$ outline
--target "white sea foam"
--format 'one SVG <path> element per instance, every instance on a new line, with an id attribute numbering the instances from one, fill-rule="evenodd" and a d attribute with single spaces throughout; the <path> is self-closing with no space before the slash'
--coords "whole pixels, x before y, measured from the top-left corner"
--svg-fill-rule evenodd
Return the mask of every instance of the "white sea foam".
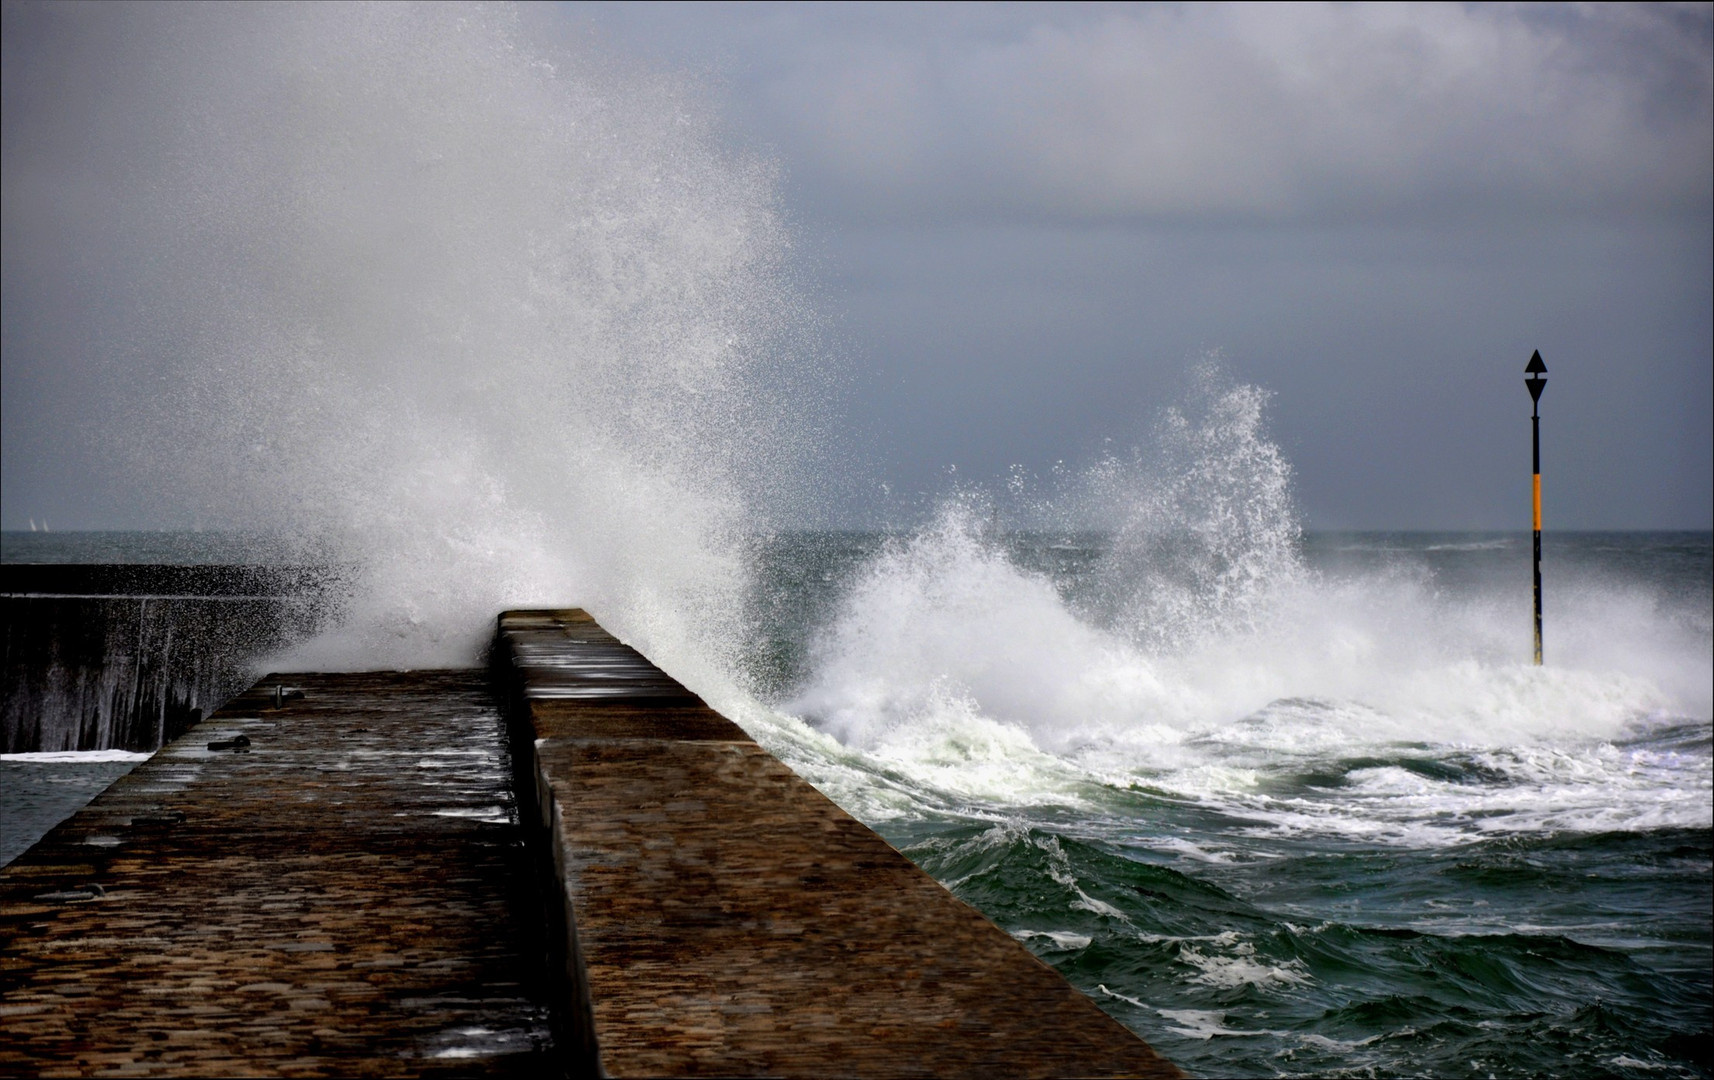
<path id="1" fill-rule="evenodd" d="M 1139 846 L 1153 850 L 1174 854 L 1199 862 L 1214 864 L 1230 864 L 1239 860 L 1240 856 L 1237 852 L 1225 850 L 1212 850 L 1180 837 L 1141 837 L 1137 842 Z"/>
<path id="2" fill-rule="evenodd" d="M 1084 948 L 1091 944 L 1093 939 L 1088 935 L 1067 931 L 1043 931 L 1022 930 L 1013 932 L 1013 936 L 1021 940 L 1046 940 L 1054 951 L 1072 951 Z"/>
<path id="3" fill-rule="evenodd" d="M 1680 720 L 1706 722 L 1714 708 L 1706 613 L 1662 611 L 1659 595 L 1595 578 L 1562 580 L 1554 598 L 1552 664 L 1533 667 L 1519 598 L 1470 589 L 1450 592 L 1408 561 L 1359 572 L 1311 571 L 1298 557 L 1284 462 L 1264 437 L 1259 395 L 1204 368 L 1190 407 L 1169 413 L 1158 458 L 1105 463 L 1076 495 L 1133 500 L 1113 511 L 1121 537 L 1086 589 L 1021 569 L 964 499 L 951 501 L 928 528 L 890 543 L 856 575 L 814 648 L 812 678 L 786 707 L 880 770 L 951 796 L 998 806 L 1047 802 L 1087 806 L 1093 784 L 1122 788 L 1135 781 L 1233 813 L 1250 829 L 1343 835 L 1380 842 L 1439 845 L 1510 831 L 1586 831 L 1708 825 L 1711 799 L 1707 749 L 1671 753 L 1650 749 L 1646 733 Z M 1367 756 L 1395 763 L 1353 768 L 1330 789 L 1275 793 L 1290 775 L 1345 770 L 1340 762 Z M 1401 760 L 1413 756 L 1452 767 L 1416 771 Z M 1131 476 L 1154 466 L 1170 476 Z"/>
<path id="4" fill-rule="evenodd" d="M 1186 1037 L 1205 1040 L 1218 1036 L 1252 1036 L 1273 1035 L 1278 1033 L 1262 1030 L 1246 1030 L 1230 1028 L 1225 1025 L 1225 1013 L 1219 1011 L 1180 1009 L 1176 1010 L 1154 1010 L 1163 1018 L 1173 1023 L 1168 1030 Z"/>
<path id="5" fill-rule="evenodd" d="M 1137 999 L 1114 991 L 1103 984 L 1097 984 L 1097 990 L 1108 997 L 1125 1002 L 1135 1007 L 1143 1009 L 1149 1008 L 1144 1003 Z"/>
<path id="6" fill-rule="evenodd" d="M 1252 944 L 1242 942 L 1228 954 L 1209 954 L 1194 946 L 1184 946 L 1178 953 L 1177 960 L 1198 969 L 1193 981 L 1225 989 L 1248 985 L 1269 986 L 1307 983 L 1311 978 L 1296 960 L 1281 964 L 1270 964 L 1257 958 Z"/>
<path id="7" fill-rule="evenodd" d="M 1294 585 L 1259 627 L 1176 654 L 1152 652 L 1078 617 L 1047 582 L 1011 567 L 954 514 L 934 529 L 883 555 L 855 586 L 824 648 L 814 684 L 791 705 L 876 764 L 938 790 L 996 803 L 1053 801 L 1079 806 L 1092 779 L 1122 785 L 1136 779 L 1264 821 L 1285 832 L 1324 831 L 1404 843 L 1441 842 L 1504 831 L 1587 830 L 1706 824 L 1710 805 L 1709 777 L 1690 760 L 1623 743 L 1663 717 L 1696 715 L 1696 694 L 1673 694 L 1644 674 L 1576 661 L 1539 669 L 1510 658 L 1461 654 L 1447 641 L 1423 644 L 1424 633 L 1454 635 L 1471 613 L 1438 611 L 1419 596 L 1410 608 L 1423 632 L 1408 636 L 1398 607 L 1413 602 L 1408 594 L 1369 602 L 1396 614 L 1365 624 L 1358 584 L 1331 585 L 1331 596 L 1307 597 L 1309 585 Z M 1437 780 L 1394 766 L 1353 771 L 1335 798 L 1279 801 L 1260 791 L 1281 770 L 1367 753 L 1394 756 L 1416 747 L 1427 757 L 1459 756 L 1487 779 Z M 1472 652 L 1481 653 L 1493 629 L 1478 625 Z M 1676 663 L 1693 669 L 1699 661 L 1681 647 Z"/>

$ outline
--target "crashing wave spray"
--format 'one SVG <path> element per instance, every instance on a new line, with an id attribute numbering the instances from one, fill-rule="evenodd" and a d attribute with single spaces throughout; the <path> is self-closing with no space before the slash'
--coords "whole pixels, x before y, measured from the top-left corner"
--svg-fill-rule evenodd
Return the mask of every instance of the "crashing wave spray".
<path id="1" fill-rule="evenodd" d="M 535 47 L 510 6 L 250 5 L 112 10 L 163 152 L 137 165 L 128 215 L 148 249 L 133 269 L 151 279 L 155 313 L 140 332 L 165 363 L 159 388 L 132 406 L 127 460 L 161 505 L 204 524 L 261 531 L 305 556 L 355 566 L 355 589 L 340 626 L 289 660 L 324 667 L 472 663 L 496 611 L 507 605 L 583 603 L 693 685 L 725 678 L 742 587 L 744 539 L 766 521 L 765 496 L 778 496 L 809 421 L 802 370 L 786 371 L 803 320 L 770 166 L 723 149 L 717 127 L 684 86 L 575 51 Z"/>
<path id="2" fill-rule="evenodd" d="M 1155 651 L 1180 648 L 1203 634 L 1254 626 L 1272 593 L 1300 579 L 1300 526 L 1291 494 L 1291 466 L 1265 432 L 1264 411 L 1268 394 L 1258 387 L 1233 383 L 1223 372 L 1219 355 L 1207 356 L 1192 369 L 1186 402 L 1165 409 L 1146 458 L 1139 449 L 1128 461 L 1110 457 L 1089 471 L 1081 500 L 1085 515 L 1113 527 L 1114 537 L 1081 607 L 1096 620 Z"/>
<path id="3" fill-rule="evenodd" d="M 929 714 L 981 717 L 1027 731 L 1039 745 L 1057 750 L 1136 736 L 1177 743 L 1184 729 L 1220 709 L 1204 687 L 1170 674 L 1188 653 L 1262 625 L 1278 595 L 1301 578 L 1288 463 L 1264 434 L 1264 391 L 1230 381 L 1214 356 L 1196 366 L 1186 402 L 1163 413 L 1149 451 L 1098 463 L 1049 513 L 1072 526 L 1106 525 L 1114 536 L 1093 572 L 1081 581 L 1057 582 L 1019 567 L 967 497 L 947 501 L 933 524 L 913 536 L 890 543 L 853 583 L 839 613 L 815 647 L 816 678 L 791 706 L 859 745 L 885 741 Z"/>
<path id="4" fill-rule="evenodd" d="M 889 543 L 856 574 L 813 649 L 812 674 L 785 707 L 872 761 L 872 774 L 910 778 L 934 805 L 1083 802 L 1094 786 L 1146 783 L 1296 828 L 1404 836 L 1429 818 L 1450 835 L 1504 828 L 1625 828 L 1707 817 L 1708 786 L 1661 782 L 1647 749 L 1627 749 L 1625 740 L 1663 725 L 1706 723 L 1709 707 L 1706 617 L 1680 627 L 1653 595 L 1621 580 L 1568 581 L 1560 617 L 1567 643 L 1554 667 L 1531 667 L 1516 596 L 1485 584 L 1448 589 L 1405 551 L 1350 569 L 1308 563 L 1290 496 L 1290 467 L 1264 431 L 1264 392 L 1223 379 L 1215 365 L 1198 365 L 1185 404 L 1163 412 L 1152 447 L 1100 465 L 1051 506 L 1069 526 L 1089 521 L 1109 528 L 1104 552 L 1089 569 L 1057 577 L 1024 568 L 1017 546 L 1055 542 L 995 536 L 965 499 L 952 500 L 929 528 Z M 1401 767 L 1358 768 L 1340 798 L 1313 806 L 1274 806 L 1264 792 L 1270 778 L 1320 770 L 1338 776 L 1352 757 L 1386 761 L 1409 752 L 1516 780 L 1497 792 L 1455 782 L 1425 782 Z M 871 797 L 845 779 L 840 766 L 824 782 L 879 817 L 901 812 L 888 790 Z"/>

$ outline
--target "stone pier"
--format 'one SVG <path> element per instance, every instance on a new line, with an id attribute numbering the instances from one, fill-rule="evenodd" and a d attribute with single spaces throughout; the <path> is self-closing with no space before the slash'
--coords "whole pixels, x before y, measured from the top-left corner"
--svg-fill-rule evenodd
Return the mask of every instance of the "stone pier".
<path id="1" fill-rule="evenodd" d="M 271 676 L 141 764 L 0 873 L 0 1074 L 54 1076 L 405 1076 L 539 1073 L 559 1068 L 552 1044 L 540 910 L 514 800 L 503 724 L 481 671 Z M 300 692 L 274 705 L 277 685 Z"/>
<path id="2" fill-rule="evenodd" d="M 527 1075 L 1176 1076 L 1180 1073 L 1013 940 L 809 786 L 731 723 L 578 610 L 513 612 L 501 616 L 491 671 L 269 676 L 122 779 L 0 874 L 0 1072 L 28 1075 Z"/>

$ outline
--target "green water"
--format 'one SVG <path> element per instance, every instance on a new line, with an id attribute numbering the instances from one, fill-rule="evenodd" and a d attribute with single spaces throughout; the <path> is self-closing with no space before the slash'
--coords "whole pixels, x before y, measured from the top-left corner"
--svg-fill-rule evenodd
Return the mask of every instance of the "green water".
<path id="1" fill-rule="evenodd" d="M 8 756 L 0 761 L 0 866 L 5 866 L 28 849 L 55 825 L 80 810 L 118 778 L 131 770 L 146 755 L 121 753 Z"/>
<path id="2" fill-rule="evenodd" d="M 1212 634 L 1171 656 L 1085 640 L 1113 654 L 1088 663 L 1055 643 L 1100 618 L 1092 590 L 1105 543 L 1099 536 L 1012 535 L 927 553 L 869 534 L 776 537 L 760 561 L 751 672 L 778 709 L 843 738 L 837 749 L 782 727 L 764 741 L 966 900 L 1007 929 L 1112 1014 L 1193 1074 L 1213 1076 L 1709 1076 L 1714 960 L 1708 673 L 1710 542 L 1706 534 L 1589 534 L 1550 541 L 1549 669 L 1528 668 L 1527 616 L 1507 594 L 1528 573 L 1526 536 L 1313 535 L 1302 544 L 1300 596 L 1283 601 L 1288 626 Z M 1076 699 L 1108 715 L 1086 723 L 1039 686 L 1095 677 L 1141 689 Z M 1220 664 L 1255 686 L 1253 707 L 1211 705 Z M 1056 618 L 1043 582 L 1065 607 L 1066 621 L 1020 649 L 1016 637 Z M 1360 630 L 1384 646 L 1395 633 L 1401 659 L 1351 651 Z M 1320 680 L 1324 691 L 1272 698 L 1275 688 Z"/>

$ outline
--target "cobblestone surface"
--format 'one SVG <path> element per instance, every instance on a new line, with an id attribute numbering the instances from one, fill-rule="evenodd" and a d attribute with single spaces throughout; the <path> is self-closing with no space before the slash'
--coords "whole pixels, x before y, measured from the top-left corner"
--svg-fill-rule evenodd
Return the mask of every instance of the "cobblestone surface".
<path id="1" fill-rule="evenodd" d="M 10 1075 L 173 1075 L 408 1076 L 536 1073 L 557 1068 L 547 1017 L 540 919 L 513 802 L 503 728 L 481 671 L 272 676 L 134 770 L 0 873 L 0 1072 Z M 274 710 L 272 687 L 283 681 L 303 691 Z M 243 751 L 209 751 L 207 743 L 247 737 Z"/>

